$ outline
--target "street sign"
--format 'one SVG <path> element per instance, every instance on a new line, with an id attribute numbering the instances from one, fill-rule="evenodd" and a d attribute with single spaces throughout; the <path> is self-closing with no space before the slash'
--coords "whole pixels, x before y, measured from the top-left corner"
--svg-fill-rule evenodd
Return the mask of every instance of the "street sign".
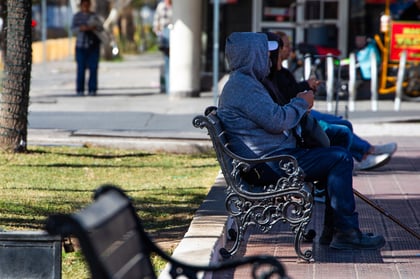
<path id="1" fill-rule="evenodd" d="M 416 62 L 420 62 L 420 22 L 398 21 L 393 21 L 391 25 L 391 30 L 390 53 L 390 60 L 395 61 L 399 61 L 402 51 L 405 50 L 407 51 L 407 61 Z"/>

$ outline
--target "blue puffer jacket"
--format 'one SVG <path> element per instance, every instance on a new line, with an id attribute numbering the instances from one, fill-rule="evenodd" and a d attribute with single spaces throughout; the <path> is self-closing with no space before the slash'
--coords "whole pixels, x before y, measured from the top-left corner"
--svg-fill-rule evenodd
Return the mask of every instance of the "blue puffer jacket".
<path id="1" fill-rule="evenodd" d="M 296 147 L 296 141 L 291 131 L 299 122 L 301 118 L 307 111 L 309 105 L 303 98 L 293 98 L 290 103 L 284 106 L 280 106 L 274 102 L 261 82 L 269 74 L 269 58 L 268 43 L 266 35 L 262 33 L 242 32 L 233 33 L 227 38 L 225 52 L 231 71 L 229 79 L 225 85 L 219 99 L 218 114 L 228 134 L 232 150 L 239 155 L 247 157 L 265 157 L 277 151 Z"/>

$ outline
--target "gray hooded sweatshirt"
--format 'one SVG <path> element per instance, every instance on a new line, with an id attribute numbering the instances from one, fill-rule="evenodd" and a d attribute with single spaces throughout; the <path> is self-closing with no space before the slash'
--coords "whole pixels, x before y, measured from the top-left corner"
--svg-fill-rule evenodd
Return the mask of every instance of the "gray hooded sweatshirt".
<path id="1" fill-rule="evenodd" d="M 238 32 L 230 35 L 226 41 L 225 53 L 231 70 L 229 79 L 225 85 L 219 99 L 218 114 L 226 131 L 233 151 L 239 155 L 250 158 L 265 157 L 285 149 L 296 148 L 296 140 L 291 131 L 296 125 L 309 108 L 309 104 L 302 98 L 293 98 L 286 106 L 280 106 L 274 102 L 261 82 L 269 74 L 269 54 L 267 37 L 264 33 Z"/>

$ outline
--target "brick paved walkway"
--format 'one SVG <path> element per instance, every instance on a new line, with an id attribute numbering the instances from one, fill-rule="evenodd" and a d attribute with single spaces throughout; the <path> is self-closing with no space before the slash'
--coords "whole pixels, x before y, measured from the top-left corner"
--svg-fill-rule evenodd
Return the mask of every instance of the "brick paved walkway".
<path id="1" fill-rule="evenodd" d="M 372 207 L 358 198 L 356 199 L 362 231 L 369 231 L 383 234 L 388 242 L 380 251 L 339 251 L 318 244 L 318 237 L 322 229 L 323 211 L 323 203 L 315 203 L 314 217 L 310 226 L 319 233 L 312 245 L 315 262 L 310 264 L 298 263 L 293 246 L 293 239 L 287 224 L 278 224 L 269 234 L 264 234 L 252 229 L 247 243 L 238 254 L 246 255 L 263 254 L 269 253 L 276 256 L 285 266 L 290 277 L 303 279 L 310 278 L 336 278 L 345 279 L 349 278 L 390 279 L 398 278 L 405 279 L 413 279 L 420 278 L 420 241 Z M 361 171 L 356 173 L 354 177 L 354 188 L 382 207 L 387 213 L 391 214 L 420 234 L 420 139 L 415 137 L 396 137 L 376 138 L 372 137 L 368 139 L 373 143 L 380 143 L 392 141 L 398 142 L 399 148 L 387 165 L 372 171 Z M 249 270 L 239 269 L 232 274 L 224 274 L 215 278 L 249 278 Z"/>

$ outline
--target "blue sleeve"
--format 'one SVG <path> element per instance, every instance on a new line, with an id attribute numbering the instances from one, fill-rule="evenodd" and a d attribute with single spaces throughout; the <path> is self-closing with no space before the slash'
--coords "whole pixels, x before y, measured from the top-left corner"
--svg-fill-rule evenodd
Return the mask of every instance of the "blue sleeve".
<path id="1" fill-rule="evenodd" d="M 234 108 L 229 110 L 234 111 L 239 114 L 238 117 L 250 120 L 268 132 L 274 134 L 279 134 L 286 130 L 289 130 L 295 127 L 299 122 L 301 118 L 309 108 L 309 104 L 302 98 L 293 98 L 290 103 L 284 106 L 280 106 L 273 101 L 269 94 L 262 85 L 251 84 L 251 89 L 245 82 L 239 85 L 237 84 L 233 85 L 236 92 L 241 92 L 240 95 L 236 94 L 222 94 L 220 102 L 223 107 L 225 103 Z M 234 92 L 232 89 L 232 91 L 227 88 L 227 91 Z M 228 88 L 231 84 L 227 84 Z"/>

